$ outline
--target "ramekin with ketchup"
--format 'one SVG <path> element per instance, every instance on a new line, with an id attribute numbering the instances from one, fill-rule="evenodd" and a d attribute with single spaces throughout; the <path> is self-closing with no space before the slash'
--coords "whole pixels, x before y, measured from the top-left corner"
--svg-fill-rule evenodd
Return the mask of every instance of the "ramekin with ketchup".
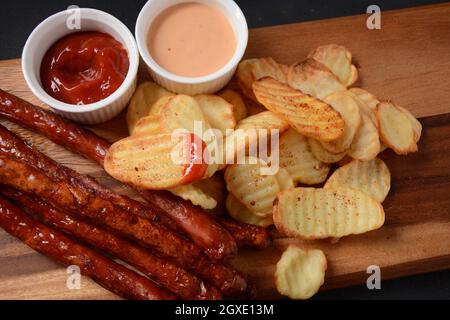
<path id="1" fill-rule="evenodd" d="M 25 79 L 32 92 L 42 101 L 48 105 L 58 113 L 73 120 L 88 124 L 95 124 L 109 120 L 121 112 L 127 105 L 136 87 L 139 53 L 133 36 L 126 26 L 116 18 L 104 12 L 93 9 L 81 8 L 77 13 L 80 19 L 80 29 L 69 29 L 70 12 L 63 11 L 51 16 L 38 25 L 29 37 L 25 45 L 22 55 L 22 68 Z"/>
<path id="2" fill-rule="evenodd" d="M 229 82 L 245 52 L 248 39 L 248 30 L 245 17 L 235 2 L 231 0 L 149 0 L 140 12 L 137 20 L 135 34 L 137 43 L 141 56 L 154 80 L 171 91 L 190 95 L 217 92 Z"/>

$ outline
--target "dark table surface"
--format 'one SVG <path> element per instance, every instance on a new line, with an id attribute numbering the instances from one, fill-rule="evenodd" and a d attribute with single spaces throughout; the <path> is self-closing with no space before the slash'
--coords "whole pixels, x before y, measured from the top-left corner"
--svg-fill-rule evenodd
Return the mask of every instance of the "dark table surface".
<path id="1" fill-rule="evenodd" d="M 14 0 L 2 1 L 2 7 L 0 11 L 0 59 L 8 59 L 20 57 L 23 45 L 33 28 L 49 15 L 65 9 L 70 5 L 95 8 L 109 12 L 121 20 L 133 31 L 136 19 L 139 12 L 146 0 L 42 0 L 36 1 Z M 343 0 L 339 1 L 289 0 L 236 0 L 246 16 L 250 28 L 298 22 L 365 13 L 368 6 L 372 4 L 378 5 L 382 11 L 443 2 L 447 1 L 408 0 L 358 1 Z M 368 290 L 365 285 L 329 291 L 318 294 L 314 299 L 450 299 L 450 271 L 443 271 L 399 279 L 382 281 L 381 290 Z"/>

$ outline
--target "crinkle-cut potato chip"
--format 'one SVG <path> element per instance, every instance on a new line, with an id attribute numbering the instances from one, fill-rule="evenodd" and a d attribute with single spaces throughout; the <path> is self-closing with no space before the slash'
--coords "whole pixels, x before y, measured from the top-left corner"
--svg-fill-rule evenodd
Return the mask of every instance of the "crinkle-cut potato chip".
<path id="1" fill-rule="evenodd" d="M 403 107 L 399 106 L 397 106 L 408 118 L 410 120 L 414 133 L 414 137 L 416 144 L 420 139 L 422 131 L 422 125 L 419 121 L 410 111 Z"/>
<path id="2" fill-rule="evenodd" d="M 391 183 L 391 177 L 390 172 L 386 164 L 381 159 L 376 158 L 370 161 L 361 161 L 355 160 L 341 167 L 335 171 L 327 181 L 324 188 L 332 188 L 336 190 L 342 187 L 347 187 L 359 190 L 369 195 L 381 203 L 384 201 L 390 189 Z"/>
<path id="3" fill-rule="evenodd" d="M 133 136 L 120 140 L 111 146 L 105 158 L 105 170 L 113 177 L 122 182 L 146 189 L 168 189 L 191 183 L 202 178 L 206 171 L 208 165 L 202 161 L 198 161 L 197 152 L 206 148 L 205 142 L 189 133 L 179 135 L 178 139 L 173 139 L 171 133 L 164 133 L 164 134 Z"/>
<path id="4" fill-rule="evenodd" d="M 255 80 L 253 73 L 252 66 L 259 59 L 246 59 L 241 61 L 238 66 L 236 72 L 235 77 L 236 75 L 237 82 L 243 94 L 250 99 L 254 100 L 253 92 L 252 89 L 252 85 Z"/>
<path id="5" fill-rule="evenodd" d="M 127 116 L 127 123 L 130 135 L 132 134 L 136 123 L 139 119 L 149 114 L 150 109 L 153 105 L 156 102 L 163 96 L 167 95 L 171 95 L 171 93 L 165 89 L 153 82 L 144 82 L 138 87 L 133 96 L 128 107 Z"/>
<path id="6" fill-rule="evenodd" d="M 295 130 L 304 135 L 323 141 L 330 141 L 338 139 L 344 135 L 345 123 L 339 112 L 334 109 L 324 102 L 312 97 L 292 88 L 288 85 L 271 78 L 264 78 L 255 82 L 253 86 L 256 97 L 266 108 L 278 115 L 290 124 Z"/>
<path id="7" fill-rule="evenodd" d="M 149 115 L 154 115 L 159 117 L 161 115 L 161 111 L 164 107 L 175 95 L 175 94 L 170 93 L 168 94 L 163 96 L 156 101 L 151 107 L 149 111 Z"/>
<path id="8" fill-rule="evenodd" d="M 309 185 L 318 184 L 324 182 L 330 170 L 330 166 L 316 159 L 312 152 L 307 138 L 298 133 L 295 130 L 291 129 L 281 135 L 279 142 L 279 165 L 287 170 L 296 183 L 311 184 Z"/>
<path id="9" fill-rule="evenodd" d="M 181 197 L 181 198 L 201 207 L 206 210 L 213 209 L 217 206 L 217 201 L 213 198 L 192 184 L 187 185 L 182 185 L 168 190 L 175 195 Z"/>
<path id="10" fill-rule="evenodd" d="M 275 79 L 281 82 L 286 83 L 287 79 L 285 72 L 285 68 L 280 66 L 276 61 L 269 57 L 265 58 L 249 59 L 241 61 L 237 69 L 236 76 L 239 85 L 243 94 L 252 100 L 258 102 L 253 92 L 252 86 L 255 81 L 264 77 L 270 77 Z"/>
<path id="11" fill-rule="evenodd" d="M 159 121 L 159 117 L 154 115 L 149 115 L 139 119 L 134 128 L 132 136 L 141 135 L 149 135 L 161 133 Z"/>
<path id="12" fill-rule="evenodd" d="M 278 65 L 282 71 L 285 76 L 286 81 L 285 79 L 286 83 L 287 81 L 287 77 L 289 72 L 290 66 L 288 65 L 282 64 L 278 64 Z"/>
<path id="13" fill-rule="evenodd" d="M 226 208 L 230 216 L 235 220 L 244 223 L 258 226 L 263 227 L 268 227 L 273 225 L 273 221 L 272 214 L 264 217 L 253 214 L 250 210 L 237 199 L 234 195 L 230 193 L 226 199 Z"/>
<path id="14" fill-rule="evenodd" d="M 348 153 L 352 158 L 363 161 L 368 161 L 373 159 L 379 154 L 380 150 L 380 139 L 378 131 L 372 120 L 363 112 L 361 112 L 361 124 L 355 136 L 348 152 Z"/>
<path id="15" fill-rule="evenodd" d="M 250 144 L 254 144 L 255 147 L 259 142 L 259 136 L 262 132 L 266 132 L 268 139 L 271 136 L 274 130 L 278 130 L 280 134 L 289 128 L 289 124 L 281 117 L 270 111 L 266 111 L 247 117 L 239 122 L 234 131 L 225 138 L 226 141 L 224 145 L 223 154 L 225 158 L 224 163 L 233 163 L 238 152 L 249 154 L 246 152 Z M 267 130 L 265 131 L 259 131 L 259 129 Z"/>
<path id="16" fill-rule="evenodd" d="M 361 88 L 355 88 L 357 87 L 353 88 L 351 88 L 347 91 L 349 91 L 352 93 L 369 108 L 372 110 L 375 110 L 377 106 L 380 102 L 378 98 L 376 96 Z"/>
<path id="17" fill-rule="evenodd" d="M 192 133 L 195 133 L 194 126 L 196 122 L 201 125 L 203 130 L 205 131 L 211 128 L 209 123 L 206 118 L 196 99 L 187 95 L 179 94 L 171 99 L 161 110 L 160 119 L 160 125 L 162 130 L 170 133 L 179 129 L 184 129 Z"/>
<path id="18" fill-rule="evenodd" d="M 415 135 L 412 124 L 409 117 L 403 111 L 393 104 L 388 102 L 383 102 L 377 105 L 377 115 L 380 126 L 380 133 L 381 141 L 387 146 L 394 150 L 397 154 L 401 155 L 417 151 L 418 149 L 415 139 Z"/>
<path id="19" fill-rule="evenodd" d="M 227 193 L 225 182 L 223 178 L 222 174 L 216 173 L 212 177 L 196 181 L 192 185 L 199 189 L 205 194 L 212 198 L 217 202 L 217 206 L 213 209 L 207 209 L 208 212 L 214 214 L 223 214 L 225 211 L 225 201 Z"/>
<path id="20" fill-rule="evenodd" d="M 237 129 L 245 130 L 250 129 L 261 129 L 274 130 L 278 130 L 282 132 L 286 131 L 289 127 L 289 123 L 275 113 L 270 111 L 265 111 L 255 115 L 247 117 L 239 122 L 236 128 Z"/>
<path id="21" fill-rule="evenodd" d="M 336 163 L 343 159 L 347 154 L 347 152 L 343 152 L 338 154 L 331 153 L 324 148 L 320 142 L 314 139 L 308 137 L 308 141 L 311 148 L 311 150 L 315 158 L 320 161 L 327 164 Z"/>
<path id="22" fill-rule="evenodd" d="M 292 299 L 301 300 L 308 299 L 317 293 L 324 282 L 325 274 L 327 267 L 327 262 L 325 254 L 321 250 L 317 249 L 305 250 L 294 245 L 290 245 L 283 253 L 276 266 L 275 277 L 275 281 L 276 287 L 279 293 Z"/>
<path id="23" fill-rule="evenodd" d="M 352 54 L 348 49 L 341 45 L 333 44 L 325 45 L 319 47 L 313 51 L 308 55 L 308 58 L 311 58 L 321 63 L 330 69 L 339 79 L 344 86 L 348 87 L 355 83 L 358 78 L 358 71 L 356 67 L 352 63 Z"/>
<path id="24" fill-rule="evenodd" d="M 173 133 L 175 130 L 184 129 L 191 133 L 198 134 L 196 130 L 202 130 L 201 133 L 206 133 L 211 127 L 197 101 L 197 100 L 190 96 L 179 94 L 171 99 L 163 108 L 161 111 L 160 120 L 160 127 L 163 132 Z M 215 145 L 216 143 L 220 143 L 221 133 L 218 131 L 219 138 L 215 135 L 203 136 L 207 145 L 207 148 L 211 157 L 215 156 L 214 151 L 216 150 Z M 212 176 L 219 168 L 217 162 L 209 163 L 208 168 L 205 174 L 205 178 Z"/>
<path id="25" fill-rule="evenodd" d="M 384 223 L 385 217 L 383 208 L 380 203 L 370 196 L 361 191 L 344 187 L 339 187 L 338 189 L 330 188 L 317 189 L 313 188 L 296 188 L 280 192 L 274 207 L 274 222 L 278 230 L 286 235 L 306 239 L 323 239 L 332 237 L 337 238 L 353 234 L 359 234 L 380 228 Z"/>
<path id="26" fill-rule="evenodd" d="M 278 171 L 275 175 L 274 175 L 277 181 L 280 191 L 290 189 L 295 187 L 294 181 L 292 177 L 287 170 L 279 166 Z M 273 209 L 269 212 L 264 213 L 258 212 L 253 212 L 255 215 L 263 217 L 272 216 L 273 214 Z M 274 200 L 276 199 L 275 197 Z"/>
<path id="27" fill-rule="evenodd" d="M 228 191 L 231 193 L 253 213 L 262 216 L 272 215 L 273 202 L 276 198 L 278 193 L 282 190 L 280 185 L 278 182 L 276 175 L 264 175 L 263 168 L 267 169 L 268 167 L 266 163 L 258 158 L 250 157 L 245 157 L 245 164 L 235 164 L 231 165 L 226 168 L 224 176 Z M 293 182 L 290 184 L 283 184 L 283 186 L 293 187 Z"/>
<path id="28" fill-rule="evenodd" d="M 338 111 L 344 120 L 345 124 L 344 134 L 337 140 L 329 142 L 322 142 L 322 146 L 328 151 L 335 154 L 339 154 L 348 150 L 349 149 L 361 123 L 361 118 L 358 104 L 355 99 L 343 92 L 337 92 L 330 95 L 323 101 L 331 106 L 334 110 Z"/>
<path id="29" fill-rule="evenodd" d="M 234 116 L 236 123 L 247 117 L 247 109 L 243 100 L 240 94 L 237 92 L 233 90 L 229 89 L 225 89 L 218 93 L 218 95 L 234 106 Z"/>
<path id="30" fill-rule="evenodd" d="M 362 89 L 358 88 L 352 88 L 344 93 L 346 93 L 353 97 L 358 104 L 360 109 L 360 113 L 364 113 L 370 118 L 377 129 L 379 128 L 378 120 L 376 114 L 376 106 L 379 102 L 377 98 L 373 95 Z"/>
<path id="31" fill-rule="evenodd" d="M 219 129 L 224 136 L 227 129 L 234 129 L 236 125 L 236 121 L 234 115 L 234 109 L 233 105 L 228 102 L 224 99 L 218 96 L 214 95 L 209 95 L 203 94 L 194 96 L 194 97 L 198 104 L 206 119 L 212 128 Z"/>
<path id="32" fill-rule="evenodd" d="M 334 92 L 345 91 L 346 87 L 340 82 L 339 78 L 330 71 L 327 67 L 313 59 L 308 59 L 303 62 L 291 66 L 288 75 L 288 84 L 292 87 L 306 94 L 312 95 L 312 96 L 321 100 Z"/>
<path id="33" fill-rule="evenodd" d="M 286 190 L 295 187 L 294 180 L 292 176 L 289 172 L 289 171 L 281 167 L 279 167 L 277 172 L 275 176 L 277 180 L 280 190 Z"/>

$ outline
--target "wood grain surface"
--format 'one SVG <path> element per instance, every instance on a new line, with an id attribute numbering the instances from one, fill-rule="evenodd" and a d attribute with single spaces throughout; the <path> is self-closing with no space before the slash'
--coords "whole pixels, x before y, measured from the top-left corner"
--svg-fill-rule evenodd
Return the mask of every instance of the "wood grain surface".
<path id="1" fill-rule="evenodd" d="M 324 289 L 336 288 L 364 282 L 367 277 L 366 268 L 371 265 L 379 265 L 384 279 L 450 268 L 450 158 L 448 154 L 450 146 L 450 3 L 431 6 L 386 12 L 382 12 L 382 30 L 367 30 L 365 15 L 250 30 L 247 57 L 271 56 L 280 62 L 289 64 L 303 60 L 310 50 L 321 44 L 336 43 L 346 45 L 352 52 L 361 72 L 357 85 L 363 87 L 383 99 L 389 99 L 408 108 L 422 120 L 424 130 L 417 154 L 401 157 L 387 151 L 381 155 L 392 171 L 392 189 L 384 204 L 386 215 L 386 224 L 382 229 L 362 235 L 347 237 L 335 244 L 325 241 L 305 242 L 283 237 L 275 232 L 275 246 L 263 251 L 242 251 L 233 263 L 256 283 L 260 299 L 278 297 L 273 282 L 274 267 L 285 247 L 292 243 L 324 249 L 329 262 Z M 0 299 L 117 299 L 115 295 L 105 290 L 83 276 L 81 290 L 68 290 L 66 286 L 66 269 L 35 252 L 0 229 Z M 1 123 L 5 124 L 39 149 L 63 164 L 96 178 L 102 183 L 121 193 L 136 197 L 131 190 L 108 177 L 103 170 L 90 161 L 73 154 L 43 138 L 0 119 Z M 19 60 L 0 61 L 0 87 L 36 104 L 43 106 L 29 91 L 23 79 Z M 92 128 L 97 133 L 114 141 L 127 135 L 123 114 L 112 121 Z M 141 72 L 141 80 L 147 79 L 145 73 Z"/>

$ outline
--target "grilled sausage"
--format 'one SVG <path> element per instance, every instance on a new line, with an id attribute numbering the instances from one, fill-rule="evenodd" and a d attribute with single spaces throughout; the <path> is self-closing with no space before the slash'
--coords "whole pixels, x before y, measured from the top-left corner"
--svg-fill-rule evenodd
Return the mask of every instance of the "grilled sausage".
<path id="1" fill-rule="evenodd" d="M 92 160 L 103 166 L 104 158 L 110 146 L 109 142 L 92 132 L 64 119 L 52 112 L 35 106 L 0 89 L 0 115 L 11 121 L 44 135 L 54 142 L 63 146 Z M 172 230 L 178 229 L 187 234 L 197 245 L 201 247 L 210 258 L 218 260 L 235 256 L 237 252 L 237 245 L 231 234 L 212 218 L 201 210 L 195 209 L 185 210 L 188 204 L 174 210 L 165 211 L 161 214 L 151 210 L 144 210 L 142 206 L 125 197 L 121 197 L 115 202 L 118 206 L 122 203 L 136 214 L 149 218 L 153 221 L 158 220 Z M 167 203 L 174 197 L 168 197 L 171 193 L 155 192 L 155 196 L 163 208 L 167 208 Z M 172 218 L 168 220 L 166 215 Z"/>
<path id="2" fill-rule="evenodd" d="M 123 297 L 131 299 L 149 299 L 153 300 L 170 299 L 177 299 L 173 294 L 159 287 L 151 281 L 140 275 L 88 248 L 76 242 L 63 234 L 48 227 L 43 224 L 28 217 L 25 213 L 1 196 L 0 197 L 0 226 L 7 232 L 21 240 L 33 249 L 65 265 L 76 265 L 84 275 L 88 276 L 107 289 Z"/>
<path id="3" fill-rule="evenodd" d="M 265 228 L 257 226 L 246 224 L 229 219 L 223 218 L 218 218 L 218 222 L 233 234 L 239 246 L 239 248 L 254 249 L 262 250 L 268 247 L 272 244 L 272 240 L 270 232 Z"/>
<path id="4" fill-rule="evenodd" d="M 71 214 L 83 219 L 90 219 L 96 224 L 135 241 L 148 248 L 158 255 L 168 259 L 221 289 L 223 293 L 229 296 L 239 295 L 246 290 L 246 281 L 236 270 L 228 266 L 213 262 L 196 246 L 191 242 L 166 228 L 156 223 L 132 214 L 116 205 L 101 191 L 106 189 L 98 184 L 94 179 L 85 177 L 66 167 L 61 166 L 43 154 L 26 145 L 23 141 L 0 125 L 0 183 L 29 194 L 33 194 L 56 207 L 63 208 Z M 84 183 L 87 178 L 90 184 Z M 91 188 L 94 184 L 97 188 Z M 113 192 L 109 190 L 107 195 Z"/>
<path id="5" fill-rule="evenodd" d="M 128 263 L 146 275 L 157 283 L 166 288 L 178 296 L 183 299 L 215 300 L 221 298 L 221 294 L 219 290 L 166 260 L 155 256 L 143 248 L 121 237 L 115 235 L 103 229 L 71 216 L 64 212 L 46 203 L 40 199 L 6 187 L 1 187 L 0 192 L 9 198 L 19 203 L 28 214 L 50 226 L 55 229 L 65 233 L 104 251 Z"/>
<path id="6" fill-rule="evenodd" d="M 110 146 L 109 142 L 92 132 L 64 119 L 52 112 L 33 105 L 15 96 L 0 89 L 0 115 L 11 121 L 41 134 L 47 137 L 54 142 L 65 147 L 74 152 L 94 161 L 103 166 L 104 158 Z M 210 257 L 217 259 L 232 255 L 235 251 L 235 247 L 226 234 L 214 221 L 212 217 L 207 216 L 201 209 L 194 206 L 189 202 L 184 200 L 178 200 L 181 205 L 176 211 L 164 211 L 164 213 L 172 217 L 175 221 L 154 213 L 154 211 L 148 212 L 140 210 L 133 205 L 127 204 L 138 214 L 147 214 L 150 219 L 159 220 L 166 226 L 173 230 L 180 230 L 188 234 L 195 243 L 204 249 Z M 258 248 L 261 244 L 248 242 L 254 238 L 255 229 L 244 224 L 238 228 L 232 227 L 228 229 L 227 224 L 222 224 L 236 241 L 244 239 L 245 243 L 237 243 L 241 247 L 253 247 Z M 167 208 L 166 204 L 169 193 L 158 191 L 151 191 L 152 195 L 146 190 L 148 200 L 162 208 Z M 262 228 L 257 227 L 259 233 L 263 233 Z M 239 229 L 239 234 L 232 234 Z"/>

